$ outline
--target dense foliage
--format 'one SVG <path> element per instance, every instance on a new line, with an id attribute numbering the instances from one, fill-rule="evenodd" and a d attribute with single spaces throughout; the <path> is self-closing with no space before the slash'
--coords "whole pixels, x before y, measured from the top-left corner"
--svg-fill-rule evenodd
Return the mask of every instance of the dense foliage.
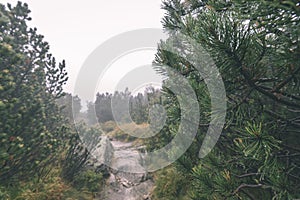
<path id="1" fill-rule="evenodd" d="M 0 123 L 0 138 L 1 142 L 0 151 L 0 183 L 11 182 L 14 178 L 21 179 L 26 179 L 35 175 L 42 176 L 45 172 L 45 166 L 54 161 L 57 152 L 61 149 L 62 143 L 61 141 L 64 137 L 64 127 L 61 121 L 58 108 L 55 103 L 55 99 L 59 98 L 62 94 L 62 87 L 67 80 L 64 61 L 58 64 L 53 56 L 49 53 L 49 44 L 43 40 L 43 36 L 38 34 L 36 29 L 28 28 L 26 22 L 30 20 L 28 6 L 19 2 L 14 8 L 9 3 L 7 8 L 0 4 L 0 71 L 0 114 L 1 118 Z"/>
<path id="2" fill-rule="evenodd" d="M 87 193 L 99 191 L 102 181 L 102 172 L 96 172 L 92 169 L 86 170 L 87 159 L 90 155 L 82 144 L 78 135 L 72 124 L 73 114 L 78 117 L 81 106 L 79 97 L 73 97 L 74 104 L 72 112 L 72 97 L 69 93 L 64 97 L 63 86 L 68 79 L 65 67 L 65 62 L 57 63 L 55 59 L 49 52 L 49 44 L 45 42 L 42 35 L 38 34 L 36 28 L 30 28 L 26 25 L 30 19 L 28 5 L 18 2 L 16 6 L 0 4 L 0 199 L 29 199 L 66 199 L 75 197 L 82 199 L 90 198 L 94 195 Z M 98 138 L 100 131 L 83 127 L 85 132 Z M 85 190 L 87 194 L 80 194 L 78 190 Z"/>
<path id="3" fill-rule="evenodd" d="M 200 118 L 197 134 L 191 146 L 173 165 L 155 174 L 156 187 L 152 196 L 155 199 L 300 199 L 300 146 L 298 136 L 300 132 L 300 47 L 299 43 L 300 27 L 300 3 L 295 0 L 278 1 L 262 0 L 184 0 L 165 0 L 162 7 L 166 12 L 163 23 L 166 32 L 170 34 L 170 39 L 160 44 L 155 58 L 156 70 L 166 76 L 172 77 L 174 71 L 181 74 L 195 92 L 199 104 Z M 86 114 L 88 125 L 94 125 L 100 122 L 102 126 L 87 127 L 82 121 L 76 128 L 85 135 L 82 139 L 77 134 L 72 120 L 84 121 L 84 114 L 80 112 L 81 106 L 79 97 L 63 93 L 63 86 L 68 80 L 64 61 L 58 63 L 49 52 L 49 45 L 35 28 L 29 28 L 27 24 L 30 19 L 28 5 L 19 2 L 15 7 L 0 5 L 0 199 L 72 199 L 72 194 L 81 199 L 86 199 L 85 194 L 77 191 L 98 192 L 106 175 L 87 165 L 91 155 L 80 140 L 90 141 L 87 146 L 96 146 L 102 131 L 111 132 L 110 136 L 127 141 L 132 141 L 130 137 L 124 136 L 124 129 L 139 135 L 152 121 L 156 126 L 162 119 L 160 107 L 150 110 L 151 106 L 162 103 L 166 110 L 166 123 L 159 134 L 145 142 L 150 151 L 164 146 L 170 142 L 178 132 L 181 116 L 193 113 L 196 109 L 182 109 L 179 102 L 190 101 L 188 94 L 180 100 L 169 88 L 166 81 L 162 92 L 148 87 L 144 94 L 133 95 L 127 90 L 121 92 L 97 94 L 95 103 L 89 102 Z M 190 59 L 200 58 L 201 52 L 184 41 L 173 42 L 172 38 L 177 32 L 186 35 L 204 48 L 214 61 L 223 79 L 226 91 L 226 122 L 218 142 L 212 151 L 205 158 L 199 159 L 198 154 L 213 114 L 211 108 L 211 98 L 206 82 Z M 168 48 L 180 50 L 183 56 L 168 51 Z M 112 101 L 118 112 L 113 114 Z M 122 127 L 112 121 L 123 122 Z M 177 152 L 171 152 L 168 156 L 172 157 Z M 131 120 L 140 125 L 134 127 Z M 188 127 L 190 122 L 185 122 L 184 126 Z"/>
<path id="4" fill-rule="evenodd" d="M 211 116 L 210 103 L 210 97 L 204 79 L 193 65 L 189 62 L 189 58 L 200 53 L 195 51 L 185 51 L 186 57 L 181 57 L 165 50 L 164 46 L 167 45 L 182 49 L 182 44 L 172 43 L 168 40 L 160 45 L 156 58 L 156 63 L 162 66 L 156 69 L 167 76 L 170 72 L 162 65 L 167 65 L 181 74 L 187 79 L 197 95 L 201 112 L 198 133 L 193 144 L 188 150 L 176 163 L 177 169 L 193 186 L 183 192 L 192 199 L 291 199 L 300 198 L 300 147 L 298 138 L 300 125 L 299 115 L 300 109 L 300 48 L 299 44 L 300 26 L 300 9 L 298 1 L 263 1 L 253 0 L 249 1 L 237 0 L 222 1 L 166 0 L 163 4 L 166 14 L 163 20 L 164 29 L 171 34 L 181 33 L 195 40 L 210 54 L 219 70 L 224 82 L 226 91 L 227 112 L 226 121 L 222 134 L 217 144 L 207 157 L 200 160 L 197 156 Z M 161 132 L 159 138 L 154 138 L 150 146 L 151 149 L 158 148 L 169 142 L 176 132 L 180 118 L 180 107 L 173 93 L 167 89 L 163 89 L 166 96 L 165 104 L 168 115 L 168 124 Z M 176 199 L 175 195 L 164 194 L 169 197 L 156 195 L 157 199 Z M 160 194 L 163 187 L 156 188 L 156 194 Z M 165 183 L 166 188 L 172 183 Z M 158 185 L 162 181 L 158 178 Z"/>

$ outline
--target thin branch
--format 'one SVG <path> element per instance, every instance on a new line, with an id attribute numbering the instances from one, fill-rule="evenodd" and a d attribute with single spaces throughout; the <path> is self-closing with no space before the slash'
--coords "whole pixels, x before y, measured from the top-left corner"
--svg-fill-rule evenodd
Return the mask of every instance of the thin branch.
<path id="1" fill-rule="evenodd" d="M 260 173 L 246 173 L 248 174 L 239 175 L 235 175 L 239 178 L 242 178 L 250 176 L 254 176 L 262 174 Z"/>
<path id="2" fill-rule="evenodd" d="M 261 93 L 270 98 L 280 103 L 284 104 L 288 106 L 299 108 L 300 108 L 300 105 L 296 103 L 292 102 L 282 99 L 281 98 L 277 96 L 272 93 L 265 90 L 261 87 L 255 84 L 255 83 L 251 77 L 248 71 L 243 67 L 241 67 L 241 73 L 244 77 L 250 86 L 254 88 Z"/>
<path id="3" fill-rule="evenodd" d="M 281 145 L 287 148 L 295 151 L 300 152 L 300 149 L 296 147 L 289 146 L 285 144 L 283 144 Z"/>
<path id="4" fill-rule="evenodd" d="M 276 113 L 270 110 L 266 110 L 264 111 L 272 117 L 274 117 L 282 120 L 287 122 L 289 124 L 295 127 L 296 127 L 300 128 L 300 125 L 299 124 L 294 122 L 291 120 L 287 119 Z"/>
<path id="5" fill-rule="evenodd" d="M 246 184 L 244 183 L 240 185 L 232 194 L 233 195 L 237 194 L 242 188 L 260 188 L 258 187 L 263 188 L 270 188 L 270 186 L 268 186 L 261 184 L 253 185 L 255 184 Z"/>
<path id="6" fill-rule="evenodd" d="M 277 156 L 278 158 L 289 157 L 295 157 L 300 156 L 300 153 L 296 154 L 295 154 L 281 155 Z"/>
<path id="7" fill-rule="evenodd" d="M 300 70 L 300 66 L 299 68 L 293 71 L 289 77 L 288 77 L 283 81 L 276 86 L 272 91 L 273 92 L 278 92 L 278 91 L 292 80 L 295 74 L 297 74 Z"/>
<path id="8" fill-rule="evenodd" d="M 227 49 L 225 52 L 236 61 L 237 66 L 239 66 L 241 74 L 243 75 L 249 85 L 250 86 L 255 89 L 259 92 L 272 99 L 276 101 L 285 105 L 293 107 L 300 108 L 300 105 L 296 103 L 283 99 L 275 95 L 271 92 L 269 92 L 264 89 L 255 83 L 255 80 L 252 79 L 250 74 L 247 70 L 242 64 L 242 62 L 241 60 L 236 53 L 231 51 Z"/>
<path id="9" fill-rule="evenodd" d="M 295 100 L 300 100 L 300 97 L 292 94 L 286 93 L 288 92 L 281 91 L 277 91 L 276 94 L 287 97 L 287 98 L 291 98 Z M 271 92 L 273 89 L 269 87 L 262 85 L 257 85 L 263 89 Z"/>

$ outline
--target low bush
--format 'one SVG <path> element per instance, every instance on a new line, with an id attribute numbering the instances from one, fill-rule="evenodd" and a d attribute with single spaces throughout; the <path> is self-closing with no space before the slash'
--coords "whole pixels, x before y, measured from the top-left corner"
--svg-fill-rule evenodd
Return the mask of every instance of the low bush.
<path id="1" fill-rule="evenodd" d="M 112 131 L 116 128 L 116 123 L 113 121 L 108 121 L 106 122 L 101 125 L 101 129 L 105 132 L 108 133 Z"/>
<path id="2" fill-rule="evenodd" d="M 74 178 L 74 182 L 73 182 L 75 187 L 80 190 L 87 190 L 91 192 L 96 192 L 100 190 L 103 182 L 103 175 L 100 173 L 96 173 L 96 172 L 92 170 L 88 170 L 83 172 L 82 172 Z"/>
<path id="3" fill-rule="evenodd" d="M 175 200 L 173 199 L 182 200 L 187 200 L 188 198 L 185 192 L 187 188 L 186 188 L 189 184 L 189 182 L 186 176 L 180 172 L 176 170 L 176 168 L 171 166 L 155 173 L 154 177 L 156 186 L 152 194 L 152 198 L 150 199 L 157 200 Z"/>

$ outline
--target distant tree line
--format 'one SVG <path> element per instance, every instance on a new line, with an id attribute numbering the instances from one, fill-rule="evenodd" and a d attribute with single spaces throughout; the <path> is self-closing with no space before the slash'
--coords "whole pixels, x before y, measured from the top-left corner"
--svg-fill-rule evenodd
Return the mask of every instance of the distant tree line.
<path id="1" fill-rule="evenodd" d="M 150 86 L 145 89 L 143 93 L 139 92 L 137 95 L 133 95 L 127 88 L 123 91 L 116 91 L 112 94 L 107 92 L 105 93 L 96 93 L 96 99 L 94 102 L 88 101 L 86 107 L 87 105 L 87 110 L 82 112 L 82 103 L 80 97 L 67 93 L 63 96 L 55 101 L 60 105 L 62 109 L 62 113 L 68 120 L 72 122 L 75 120 L 78 122 L 83 121 L 89 125 L 94 125 L 98 123 L 104 123 L 108 121 L 117 121 L 123 123 L 128 123 L 132 121 L 138 124 L 146 123 L 150 122 L 149 110 L 156 104 L 161 104 L 162 102 L 161 90 Z M 112 109 L 116 110 L 114 115 Z"/>
<path id="2" fill-rule="evenodd" d="M 109 121 L 116 121 L 126 123 L 133 121 L 138 124 L 145 123 L 149 122 L 149 115 L 148 117 L 149 108 L 153 105 L 160 102 L 161 95 L 160 94 L 160 90 L 152 87 L 145 88 L 144 94 L 140 93 L 136 95 L 131 94 L 128 89 L 122 92 L 117 91 L 113 94 L 107 93 L 97 93 L 95 102 L 88 102 L 86 116 L 89 124 L 102 123 Z M 112 108 L 118 111 L 113 114 Z M 97 121 L 95 121 L 95 113 L 96 117 Z M 128 117 L 128 110 L 130 115 Z"/>

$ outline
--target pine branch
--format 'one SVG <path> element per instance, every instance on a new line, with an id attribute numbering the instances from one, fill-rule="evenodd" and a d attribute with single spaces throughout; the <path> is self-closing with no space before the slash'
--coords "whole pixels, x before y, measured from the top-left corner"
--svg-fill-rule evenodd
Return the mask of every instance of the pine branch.
<path id="1" fill-rule="evenodd" d="M 269 92 L 258 85 L 256 85 L 254 81 L 250 76 L 249 72 L 243 67 L 241 67 L 241 73 L 244 77 L 250 86 L 254 88 L 259 92 L 272 99 L 276 101 L 277 102 L 281 103 L 285 105 L 293 107 L 300 108 L 300 105 L 296 103 L 291 102 L 283 99 L 277 96 L 270 92 Z"/>
<path id="2" fill-rule="evenodd" d="M 300 128 L 300 124 L 293 122 L 293 120 L 286 119 L 286 118 L 281 116 L 281 115 L 274 112 L 270 110 L 266 110 L 264 111 L 272 117 L 274 117 L 284 121 L 287 121 L 285 122 L 295 127 Z"/>
<path id="3" fill-rule="evenodd" d="M 237 194 L 241 189 L 246 188 L 271 188 L 271 186 L 269 186 L 261 184 L 255 184 L 257 185 L 251 184 L 246 184 L 244 183 L 240 185 L 232 194 L 233 195 Z"/>
<path id="4" fill-rule="evenodd" d="M 287 84 L 293 79 L 295 74 L 296 74 L 300 71 L 300 67 L 298 68 L 292 72 L 290 76 L 288 77 L 283 81 L 273 88 L 272 92 L 279 92 L 279 90 Z"/>
<path id="5" fill-rule="evenodd" d="M 250 86 L 255 89 L 259 92 L 272 99 L 276 101 L 285 105 L 293 107 L 300 108 L 300 105 L 296 103 L 288 101 L 279 97 L 279 96 L 274 95 L 272 92 L 268 92 L 268 91 L 264 89 L 260 86 L 256 84 L 254 79 L 252 79 L 250 74 L 248 70 L 242 65 L 242 61 L 241 60 L 236 53 L 232 51 L 229 49 L 225 49 L 226 54 L 228 54 L 228 56 L 233 58 L 238 66 L 240 67 L 240 71 L 243 76 L 249 85 Z"/>
<path id="6" fill-rule="evenodd" d="M 298 153 L 294 154 L 282 155 L 277 156 L 278 158 L 289 157 L 295 157 L 300 156 L 300 153 Z"/>
<path id="7" fill-rule="evenodd" d="M 284 96 L 288 98 L 291 98 L 295 100 L 300 100 L 300 97 L 292 94 L 290 94 L 286 92 L 282 91 L 279 91 L 275 93 L 280 96 Z M 273 89 L 269 87 L 262 85 L 257 85 L 260 87 L 265 90 L 270 91 L 274 90 Z"/>
<path id="8" fill-rule="evenodd" d="M 284 144 L 281 145 L 287 148 L 295 151 L 300 152 L 300 149 L 296 147 L 289 146 Z"/>
<path id="9" fill-rule="evenodd" d="M 252 176 L 260 175 L 262 173 L 249 173 L 241 175 L 236 175 L 236 177 L 241 178 Z"/>

